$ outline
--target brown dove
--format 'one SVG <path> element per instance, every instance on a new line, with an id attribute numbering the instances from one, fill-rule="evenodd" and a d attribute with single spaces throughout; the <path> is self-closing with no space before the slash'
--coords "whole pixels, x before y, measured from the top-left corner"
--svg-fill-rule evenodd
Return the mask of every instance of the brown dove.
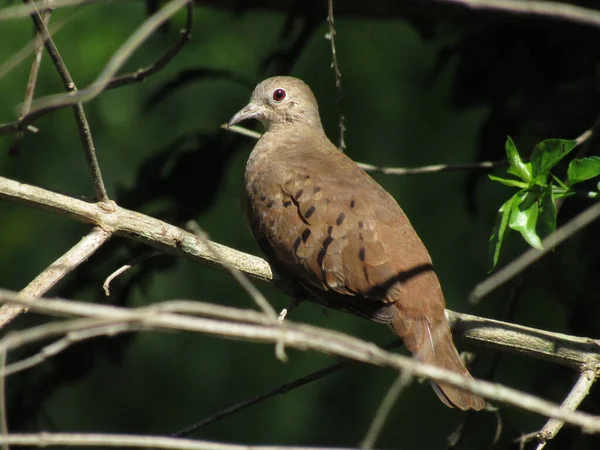
<path id="1" fill-rule="evenodd" d="M 228 127 L 247 119 L 258 119 L 266 130 L 250 154 L 245 171 L 246 210 L 253 234 L 262 250 L 278 272 L 292 280 L 326 305 L 353 313 L 377 322 L 390 324 L 405 345 L 419 360 L 471 377 L 456 349 L 444 311 L 445 300 L 429 254 L 407 217 L 394 198 L 328 139 L 322 127 L 316 99 L 308 86 L 298 78 L 278 76 L 259 83 L 253 92 L 249 104 L 231 118 Z M 443 383 L 432 383 L 437 395 L 448 406 L 466 409 L 482 410 L 486 404 L 481 397 Z"/>

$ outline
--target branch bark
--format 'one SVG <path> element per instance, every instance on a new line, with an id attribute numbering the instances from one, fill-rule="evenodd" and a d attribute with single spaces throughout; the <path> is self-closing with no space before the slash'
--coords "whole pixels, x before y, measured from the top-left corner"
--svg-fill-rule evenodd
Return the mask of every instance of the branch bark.
<path id="1" fill-rule="evenodd" d="M 0 177 L 0 197 L 26 205 L 64 215 L 72 219 L 98 227 L 108 233 L 127 237 L 144 243 L 158 250 L 177 257 L 181 257 L 205 264 L 223 271 L 227 270 L 223 261 L 253 279 L 272 284 L 285 290 L 288 286 L 273 271 L 265 260 L 213 242 L 209 246 L 196 236 L 179 228 L 148 216 L 125 209 L 113 204 L 112 208 L 106 208 L 104 203 L 91 203 Z M 491 348 L 523 354 L 576 368 L 600 363 L 600 341 L 556 333 L 449 311 L 448 316 L 454 324 L 454 330 L 457 336 Z"/>
<path id="2" fill-rule="evenodd" d="M 577 426 L 589 433 L 600 433 L 600 416 L 572 411 L 527 393 L 486 381 L 465 378 L 460 374 L 423 363 L 411 357 L 389 352 L 371 343 L 334 331 L 292 322 L 275 323 L 262 313 L 208 304 L 195 305 L 188 301 L 190 311 L 202 307 L 204 318 L 165 311 L 158 305 L 133 309 L 68 300 L 54 299 L 35 300 L 25 298 L 9 291 L 0 290 L 0 299 L 21 303 L 37 311 L 48 314 L 73 316 L 104 320 L 104 326 L 112 324 L 122 324 L 121 331 L 137 331 L 141 326 L 154 328 L 203 333 L 221 338 L 230 338 L 276 344 L 282 342 L 288 347 L 337 355 L 349 359 L 401 371 L 408 377 L 424 377 L 456 386 L 493 400 L 508 404 Z M 51 323 L 42 326 L 10 334 L 0 341 L 0 353 L 6 352 L 21 345 L 54 335 L 61 335 L 60 323 Z M 72 324 L 68 321 L 61 325 L 69 328 Z"/>
<path id="3" fill-rule="evenodd" d="M 38 297 L 43 295 L 49 290 L 65 276 L 86 260 L 103 244 L 110 238 L 111 234 L 96 226 L 92 231 L 66 253 L 59 258 L 41 273 L 22 290 L 21 294 L 28 297 Z M 16 317 L 27 310 L 22 305 L 13 303 L 6 303 L 0 307 L 0 330 L 9 323 Z"/>

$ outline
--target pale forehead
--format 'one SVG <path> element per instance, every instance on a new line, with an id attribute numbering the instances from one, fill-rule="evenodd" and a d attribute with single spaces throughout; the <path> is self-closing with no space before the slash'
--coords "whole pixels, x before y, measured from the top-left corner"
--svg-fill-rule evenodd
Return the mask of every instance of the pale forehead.
<path id="1" fill-rule="evenodd" d="M 297 95 L 308 95 L 309 97 L 313 97 L 311 90 L 304 82 L 297 78 L 281 76 L 268 78 L 257 85 L 253 93 L 253 97 L 259 96 L 270 95 L 272 91 L 278 88 L 282 88 L 291 94 Z"/>

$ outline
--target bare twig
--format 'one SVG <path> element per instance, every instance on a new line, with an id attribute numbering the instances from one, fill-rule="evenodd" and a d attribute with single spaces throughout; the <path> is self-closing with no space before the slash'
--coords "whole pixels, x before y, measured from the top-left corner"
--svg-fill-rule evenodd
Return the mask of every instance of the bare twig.
<path id="1" fill-rule="evenodd" d="M 95 149 L 88 121 L 81 102 L 72 102 L 73 109 L 80 136 L 82 141 L 87 162 L 91 172 L 97 200 L 107 203 L 109 202 L 99 166 L 97 161 Z M 77 90 L 75 83 L 66 66 L 45 24 L 37 10 L 32 13 L 32 18 L 38 32 L 42 37 L 42 39 L 51 59 L 54 64 L 66 90 L 71 94 L 75 94 Z M 36 116 L 35 107 L 30 114 Z"/>
<path id="2" fill-rule="evenodd" d="M 389 175 L 407 175 L 442 172 L 448 171 L 477 170 L 487 171 L 499 167 L 504 167 L 509 165 L 507 161 L 482 161 L 484 162 L 459 164 L 441 164 L 424 166 L 413 168 L 391 167 L 385 167 L 364 163 L 357 162 L 357 165 L 367 172 L 377 172 Z M 221 128 L 255 139 L 259 139 L 262 135 L 261 133 L 236 125 L 229 127 L 224 123 Z"/>
<path id="3" fill-rule="evenodd" d="M 589 393 L 592 386 L 596 380 L 598 368 L 594 369 L 587 369 L 582 371 L 578 379 L 573 388 L 563 402 L 561 406 L 564 409 L 575 411 Z M 544 448 L 546 444 L 549 440 L 553 439 L 563 426 L 565 423 L 551 418 L 537 434 L 535 435 L 539 442 L 536 450 L 540 450 Z"/>
<path id="4" fill-rule="evenodd" d="M 44 38 L 38 30 L 35 40 L 34 39 L 33 58 L 31 67 L 20 118 L 21 119 L 29 113 L 33 99 L 37 82 L 39 71 L 41 64 L 44 46 Z M 46 0 L 46 4 L 44 9 L 41 14 L 42 22 L 47 29 L 49 23 L 52 10 L 51 7 L 52 0 Z M 14 142 L 9 151 L 12 155 L 18 153 L 18 149 L 25 133 L 22 129 L 15 137 Z M 26 4 L 28 0 L 24 0 Z"/>
<path id="5" fill-rule="evenodd" d="M 0 79 L 6 75 L 35 52 L 36 44 L 41 35 L 37 34 L 34 38 L 19 50 L 15 52 L 8 58 L 0 64 Z M 53 21 L 49 28 L 50 35 L 55 36 L 63 27 L 74 19 L 78 15 L 78 11 L 69 16 L 57 21 Z M 23 127 L 19 126 L 20 122 L 26 119 L 22 115 L 19 120 L 10 124 L 6 124 L 0 125 L 0 135 L 9 133 L 10 132 L 15 133 L 21 131 Z M 33 126 L 28 125 L 26 129 Z"/>
<path id="6" fill-rule="evenodd" d="M 249 340 L 257 342 L 274 343 L 284 339 L 286 345 L 303 350 L 312 350 L 341 356 L 354 360 L 407 372 L 407 376 L 418 376 L 449 384 L 499 402 L 505 403 L 577 426 L 590 433 L 600 433 L 600 418 L 584 413 L 566 410 L 557 405 L 521 391 L 484 381 L 469 379 L 457 373 L 423 363 L 413 358 L 386 351 L 372 344 L 341 333 L 310 326 L 293 323 L 289 321 L 279 324 L 265 318 L 263 314 L 255 313 L 256 323 L 237 322 L 208 318 L 204 318 L 168 313 L 158 313 L 150 307 L 134 310 L 114 306 L 93 304 L 71 300 L 46 299 L 39 301 L 25 298 L 9 291 L 0 290 L 0 299 L 21 303 L 39 312 L 111 320 L 117 323 L 129 324 L 135 330 L 141 325 L 147 327 L 203 333 L 217 337 Z M 25 342 L 24 335 L 31 337 L 31 330 L 26 330 L 10 334 L 0 341 L 0 352 L 8 350 Z M 247 311 L 239 310 L 241 315 L 250 316 Z M 37 337 L 43 334 L 38 331 Z"/>
<path id="7" fill-rule="evenodd" d="M 228 416 L 274 396 L 287 393 L 292 390 L 322 378 L 328 375 L 335 373 L 344 368 L 349 366 L 353 362 L 347 361 L 334 364 L 306 376 L 301 377 L 291 382 L 284 383 L 276 387 L 265 392 L 242 401 L 228 407 L 208 417 L 173 434 L 176 437 L 186 436 L 195 431 L 210 424 L 214 423 Z"/>
<path id="8" fill-rule="evenodd" d="M 33 105 L 32 115 L 38 115 L 63 107 L 87 102 L 91 100 L 101 93 L 111 81 L 117 72 L 129 58 L 151 34 L 165 22 L 173 16 L 191 0 L 171 0 L 156 13 L 147 19 L 121 46 L 113 55 L 109 61 L 93 83 L 86 88 L 78 91 L 74 91 L 67 94 L 60 94 L 52 95 L 36 100 Z"/>
<path id="9" fill-rule="evenodd" d="M 128 323 L 108 323 L 107 325 L 105 320 L 97 319 L 80 319 L 72 322 L 76 322 L 72 325 L 80 329 L 73 330 L 66 332 L 65 336 L 49 345 L 43 347 L 41 351 L 22 360 L 12 363 L 4 368 L 0 369 L 0 376 L 5 377 L 30 368 L 40 364 L 50 358 L 55 356 L 75 343 L 95 337 L 104 336 L 113 336 L 121 333 L 135 331 L 137 325 Z"/>
<path id="10" fill-rule="evenodd" d="M 110 233 L 97 226 L 86 236 L 79 242 L 42 272 L 21 291 L 22 295 L 30 297 L 36 297 L 44 295 L 50 289 L 59 281 L 90 257 L 96 250 L 110 238 Z M 0 329 L 4 327 L 21 313 L 28 309 L 18 304 L 6 303 L 0 307 Z"/>
<path id="11" fill-rule="evenodd" d="M 368 450 L 373 448 L 390 413 L 393 406 L 401 394 L 405 387 L 409 385 L 412 380 L 412 378 L 409 373 L 405 371 L 400 373 L 386 394 L 379 407 L 370 425 L 366 435 L 361 444 L 361 449 Z"/>
<path id="12" fill-rule="evenodd" d="M 0 9 L 0 21 L 5 20 L 11 20 L 23 18 L 29 16 L 37 10 L 44 8 L 44 0 L 40 0 L 33 2 L 29 2 L 25 5 L 16 5 L 7 7 Z M 53 0 L 53 8 L 55 9 L 59 8 L 83 5 L 102 2 L 106 2 L 108 0 Z"/>
<path id="13" fill-rule="evenodd" d="M 219 253 L 213 246 L 207 235 L 196 222 L 190 220 L 186 223 L 186 227 L 202 240 L 203 243 L 213 256 L 219 260 L 234 279 L 249 295 L 258 307 L 262 310 L 266 317 L 278 323 L 278 315 L 268 301 L 262 294 L 245 275 L 230 264 L 225 260 L 221 258 Z M 287 356 L 285 353 L 284 341 L 282 340 L 276 343 L 275 351 L 276 357 L 283 362 L 287 361 Z"/>
<path id="14" fill-rule="evenodd" d="M 185 28 L 181 30 L 179 39 L 168 49 L 166 53 L 148 67 L 138 69 L 134 72 L 111 78 L 107 83 L 105 89 L 112 89 L 127 85 L 136 82 L 140 82 L 161 70 L 174 58 L 189 40 L 191 36 L 191 29 L 193 22 L 193 3 L 189 2 L 186 7 L 187 15 Z M 22 115 L 17 121 L 10 123 L 0 124 L 0 135 L 22 132 L 21 131 L 25 128 L 33 127 L 30 124 L 45 114 L 53 111 L 58 108 L 49 108 Z M 0 77 L 15 66 L 24 56 L 20 56 L 13 61 L 9 61 L 0 67 Z M 30 50 L 28 45 L 21 53 L 28 54 Z M 55 5 L 60 0 L 53 0 Z"/>
<path id="15" fill-rule="evenodd" d="M 438 3 L 460 4 L 472 9 L 496 11 L 502 11 L 513 14 L 523 15 L 540 16 L 599 27 L 600 27 L 600 12 L 597 10 L 560 2 L 541 0 L 444 0 L 433 0 Z"/>
<path id="16" fill-rule="evenodd" d="M 338 91 L 339 126 L 339 141 L 338 148 L 343 151 L 346 146 L 344 139 L 345 126 L 344 125 L 344 117 L 342 109 L 342 104 L 343 96 L 341 82 L 341 74 L 338 63 L 335 42 L 335 37 L 336 33 L 334 23 L 333 0 L 328 0 L 328 10 L 327 19 L 329 32 L 326 34 L 326 38 L 330 40 L 331 45 L 332 59 L 331 67 L 333 68 L 335 77 L 335 84 Z"/>
<path id="17" fill-rule="evenodd" d="M 192 221 L 188 221 L 185 226 L 198 237 L 199 237 L 208 250 L 212 254 L 214 258 L 218 259 L 224 266 L 231 275 L 250 296 L 254 301 L 258 307 L 262 310 L 266 317 L 276 322 L 278 317 L 276 312 L 267 300 L 262 294 L 250 281 L 246 276 L 226 260 L 222 258 L 220 254 L 209 239 L 207 234 L 202 230 L 196 222 Z"/>
<path id="18" fill-rule="evenodd" d="M 221 125 L 221 128 L 227 131 L 229 131 L 242 135 L 255 139 L 259 139 L 262 135 L 262 133 L 250 130 L 244 127 L 237 125 L 233 125 L 229 127 L 226 123 Z"/>
<path id="19" fill-rule="evenodd" d="M 485 296 L 506 282 L 538 260 L 560 244 L 585 227 L 600 217 L 600 203 L 595 203 L 551 234 L 546 237 L 542 242 L 543 250 L 539 250 L 535 248 L 531 248 L 524 252 L 523 254 L 476 286 L 470 294 L 470 302 L 477 303 Z"/>
<path id="20" fill-rule="evenodd" d="M 153 250 L 145 253 L 137 257 L 128 264 L 126 264 L 121 267 L 107 277 L 103 284 L 103 289 L 106 296 L 110 296 L 110 283 L 116 278 L 134 266 L 140 264 L 140 263 L 161 254 L 157 251 Z"/>
<path id="21" fill-rule="evenodd" d="M 31 68 L 26 90 L 25 97 L 23 104 L 21 117 L 22 117 L 28 114 L 31 108 L 32 103 L 42 58 L 42 54 L 44 46 L 44 38 L 38 29 L 36 36 L 34 45 L 32 66 Z M 44 8 L 41 14 L 41 20 L 47 29 L 52 10 L 52 0 L 45 0 Z M 37 10 L 34 14 L 40 14 Z M 27 4 L 27 0 L 23 1 Z"/>
<path id="22" fill-rule="evenodd" d="M 6 408 L 5 377 L 3 373 L 5 369 L 6 361 L 6 351 L 1 351 L 0 354 L 0 435 L 8 435 L 8 430 Z M 9 450 L 9 447 L 7 443 L 2 443 L 2 450 Z"/>
<path id="23" fill-rule="evenodd" d="M 114 77 L 106 85 L 105 90 L 112 89 L 133 83 L 142 81 L 161 70 L 172 60 L 191 39 L 191 33 L 194 15 L 194 5 L 191 0 L 186 6 L 187 15 L 185 27 L 179 31 L 179 38 L 160 58 L 150 65 L 144 68 L 141 68 L 132 73 Z"/>
<path id="24" fill-rule="evenodd" d="M 376 172 L 388 175 L 409 175 L 455 171 L 489 171 L 495 168 L 508 166 L 510 164 L 506 161 L 481 161 L 483 162 L 458 164 L 442 164 L 430 165 L 412 168 L 394 167 L 382 167 L 364 163 L 357 163 L 361 168 L 367 172 Z"/>
<path id="25" fill-rule="evenodd" d="M 186 436 L 195 431 L 203 427 L 216 422 L 232 414 L 279 394 L 284 394 L 307 384 L 318 380 L 354 365 L 354 361 L 343 361 L 331 365 L 296 379 L 290 382 L 283 383 L 276 387 L 260 394 L 232 405 L 200 421 L 177 432 L 172 435 L 178 437 Z M 398 340 L 381 347 L 388 350 L 397 347 L 401 345 Z"/>
<path id="26" fill-rule="evenodd" d="M 160 436 L 138 435 L 112 434 L 56 433 L 45 432 L 34 434 L 11 434 L 4 436 L 0 436 L 0 443 L 15 446 L 42 447 L 59 446 L 82 447 L 102 447 L 153 448 L 177 450 L 351 450 L 353 449 L 311 447 L 240 445 L 222 443 Z"/>

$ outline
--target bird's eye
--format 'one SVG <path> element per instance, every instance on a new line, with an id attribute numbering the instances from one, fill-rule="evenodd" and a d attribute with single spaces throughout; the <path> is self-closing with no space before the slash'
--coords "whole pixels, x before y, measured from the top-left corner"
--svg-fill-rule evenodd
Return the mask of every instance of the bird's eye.
<path id="1" fill-rule="evenodd" d="M 278 88 L 274 90 L 272 96 L 273 100 L 277 102 L 280 102 L 285 99 L 286 95 L 286 91 L 284 89 Z"/>

